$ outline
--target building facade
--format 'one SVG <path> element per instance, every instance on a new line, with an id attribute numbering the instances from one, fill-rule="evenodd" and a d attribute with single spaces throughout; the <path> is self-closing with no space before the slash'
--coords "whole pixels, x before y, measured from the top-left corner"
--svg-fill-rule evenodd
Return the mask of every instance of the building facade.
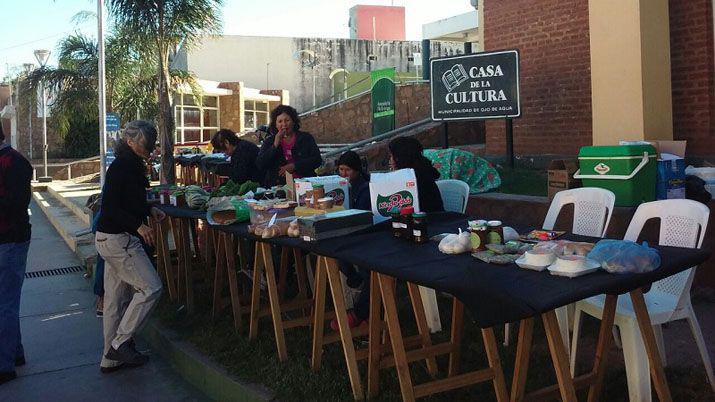
<path id="1" fill-rule="evenodd" d="M 481 3 L 484 15 L 484 44 L 486 50 L 519 49 L 520 56 L 522 116 L 513 123 L 516 155 L 575 155 L 581 146 L 615 144 L 620 140 L 688 140 L 687 156 L 699 159 L 715 160 L 715 63 L 713 49 L 713 0 L 650 0 L 646 2 L 631 0 L 547 0 L 536 2 L 525 0 L 498 1 L 485 0 Z M 488 121 L 486 142 L 487 154 L 502 155 L 505 151 L 504 121 Z"/>
<path id="2" fill-rule="evenodd" d="M 222 82 L 242 82 L 249 88 L 279 88 L 289 91 L 292 105 L 301 112 L 342 99 L 345 91 L 351 94 L 370 88 L 368 71 L 395 66 L 399 79 L 405 81 L 419 79 L 418 72 L 414 64 L 414 53 L 421 52 L 421 43 L 417 41 L 382 41 L 343 39 L 239 36 L 206 37 L 201 44 L 189 50 L 180 49 L 173 61 L 173 67 L 191 72 L 201 79 Z M 463 50 L 463 43 L 434 41 L 431 46 L 432 56 L 460 54 Z"/>
<path id="3" fill-rule="evenodd" d="M 349 10 L 349 24 L 350 39 L 379 40 L 397 40 L 402 41 L 406 40 L 405 17 L 405 8 L 393 6 L 357 5 Z"/>

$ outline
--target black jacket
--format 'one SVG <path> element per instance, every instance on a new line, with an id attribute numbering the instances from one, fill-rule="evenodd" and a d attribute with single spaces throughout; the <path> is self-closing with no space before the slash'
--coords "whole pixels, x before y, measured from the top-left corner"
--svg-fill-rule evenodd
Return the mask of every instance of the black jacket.
<path id="1" fill-rule="evenodd" d="M 138 230 L 150 213 L 150 206 L 146 200 L 146 190 L 149 186 L 149 181 L 145 175 L 144 164 L 140 157 L 128 150 L 116 158 L 107 171 L 102 199 L 101 212 L 97 226 L 97 231 L 112 234 L 128 233 L 138 237 Z"/>
<path id="2" fill-rule="evenodd" d="M 234 151 L 231 156 L 231 167 L 229 175 L 230 179 L 236 183 L 241 184 L 249 180 L 259 182 L 262 178 L 256 165 L 256 161 L 259 151 L 258 147 L 254 144 L 248 141 L 240 140 L 239 141 Z"/>
<path id="3" fill-rule="evenodd" d="M 0 244 L 11 243 L 23 243 L 29 241 L 31 236 L 31 226 L 29 220 L 28 208 L 31 197 L 31 183 L 33 169 L 30 163 L 19 153 L 10 147 L 5 145 L 0 151 Z"/>
<path id="4" fill-rule="evenodd" d="M 306 132 L 298 131 L 296 138 L 296 142 L 293 148 L 292 152 L 296 173 L 301 177 L 315 177 L 315 171 L 322 163 L 322 158 L 318 147 L 315 140 L 312 135 Z M 278 175 L 279 168 L 287 164 L 283 155 L 283 149 L 274 147 L 275 133 L 266 138 L 260 150 L 257 160 L 258 169 L 263 172 L 264 178 L 261 182 L 261 186 L 269 187 L 286 182 L 284 178 Z"/>
<path id="5" fill-rule="evenodd" d="M 434 168 L 428 160 L 426 160 L 424 165 L 414 168 L 417 183 L 420 211 L 423 212 L 440 212 L 444 211 L 443 203 L 439 189 L 436 184 L 436 180 L 440 178 L 440 173 Z"/>
<path id="6" fill-rule="evenodd" d="M 358 178 L 350 183 L 350 208 L 370 211 L 372 209 L 370 196 L 369 181 L 369 177 L 363 177 L 361 174 Z"/>

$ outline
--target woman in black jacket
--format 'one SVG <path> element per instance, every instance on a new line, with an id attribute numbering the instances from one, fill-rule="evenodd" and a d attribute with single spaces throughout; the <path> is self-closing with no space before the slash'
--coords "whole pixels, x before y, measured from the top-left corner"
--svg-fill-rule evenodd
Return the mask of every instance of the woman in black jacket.
<path id="1" fill-rule="evenodd" d="M 314 138 L 309 133 L 300 131 L 300 121 L 296 110 L 289 105 L 280 105 L 271 112 L 269 131 L 274 134 L 267 137 L 263 143 L 257 158 L 257 166 L 265 174 L 261 184 L 265 187 L 271 187 L 278 184 L 285 184 L 285 173 L 291 173 L 294 178 L 314 177 L 316 169 L 322 164 L 322 157 Z"/>
<path id="2" fill-rule="evenodd" d="M 420 212 L 440 212 L 444 211 L 443 203 L 439 189 L 436 184 L 436 181 L 440 176 L 439 172 L 434 168 L 429 160 L 423 154 L 423 148 L 420 142 L 412 137 L 399 137 L 392 140 L 388 145 L 390 154 L 390 166 L 391 170 L 410 168 L 414 169 L 417 183 L 419 206 Z"/>
<path id="3" fill-rule="evenodd" d="M 127 124 L 115 149 L 116 158 L 107 170 L 102 199 L 102 210 L 98 221 L 95 243 L 98 253 L 106 262 L 104 274 L 104 312 L 103 316 L 104 338 L 104 352 L 100 366 L 103 373 L 109 373 L 124 367 L 133 367 L 145 364 L 149 358 L 136 350 L 133 337 L 144 322 L 159 298 L 162 288 L 162 283 L 142 244 L 141 239 L 149 246 L 154 246 L 154 233 L 146 221 L 150 215 L 159 220 L 165 219 L 165 215 L 162 211 L 147 204 L 146 189 L 150 185 L 146 175 L 146 162 L 154 148 L 158 132 L 151 123 L 144 121 L 134 121 Z"/>
<path id="4" fill-rule="evenodd" d="M 238 138 L 235 132 L 229 129 L 221 129 L 211 138 L 211 144 L 215 151 L 222 152 L 231 157 L 229 177 L 234 183 L 241 184 L 247 181 L 260 181 L 262 179 L 256 164 L 256 159 L 259 151 L 257 146 L 251 142 Z"/>

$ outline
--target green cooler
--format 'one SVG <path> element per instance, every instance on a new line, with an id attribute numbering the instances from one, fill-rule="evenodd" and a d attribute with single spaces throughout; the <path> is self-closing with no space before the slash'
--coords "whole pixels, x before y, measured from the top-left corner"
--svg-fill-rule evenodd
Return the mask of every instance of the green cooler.
<path id="1" fill-rule="evenodd" d="M 616 197 L 616 206 L 636 206 L 643 202 L 656 200 L 656 183 L 657 153 L 653 145 L 624 145 L 622 146 L 587 146 L 581 148 L 578 156 L 580 168 L 574 175 L 574 179 L 582 179 L 584 187 L 599 187 L 612 191 Z"/>

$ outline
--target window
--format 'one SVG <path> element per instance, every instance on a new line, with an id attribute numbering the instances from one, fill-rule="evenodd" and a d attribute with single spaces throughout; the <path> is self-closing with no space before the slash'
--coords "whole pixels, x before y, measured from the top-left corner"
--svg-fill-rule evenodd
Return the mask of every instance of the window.
<path id="1" fill-rule="evenodd" d="M 219 111 L 219 96 L 203 96 L 196 100 L 193 95 L 177 93 L 175 96 L 175 116 L 176 132 L 175 143 L 198 142 L 206 142 L 210 141 L 212 136 L 217 132 L 220 126 Z"/>
<path id="2" fill-rule="evenodd" d="M 255 129 L 262 125 L 267 125 L 269 121 L 269 105 L 267 101 L 258 101 L 248 100 L 244 102 L 244 129 Z"/>

